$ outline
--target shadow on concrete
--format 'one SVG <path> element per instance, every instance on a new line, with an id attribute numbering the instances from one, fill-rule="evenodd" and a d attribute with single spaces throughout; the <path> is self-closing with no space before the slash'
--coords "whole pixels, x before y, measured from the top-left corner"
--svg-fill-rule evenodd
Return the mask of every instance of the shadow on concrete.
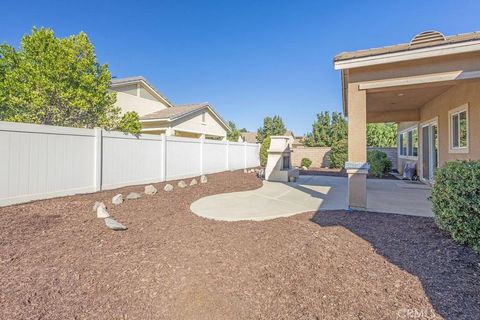
<path id="1" fill-rule="evenodd" d="M 320 211 L 315 214 L 311 220 L 322 226 L 342 226 L 367 241 L 375 248 L 376 252 L 384 257 L 390 262 L 419 278 L 432 305 L 438 313 L 446 319 L 480 319 L 480 256 L 467 247 L 458 245 L 444 234 L 435 224 L 433 218 L 380 213 L 333 211 Z"/>

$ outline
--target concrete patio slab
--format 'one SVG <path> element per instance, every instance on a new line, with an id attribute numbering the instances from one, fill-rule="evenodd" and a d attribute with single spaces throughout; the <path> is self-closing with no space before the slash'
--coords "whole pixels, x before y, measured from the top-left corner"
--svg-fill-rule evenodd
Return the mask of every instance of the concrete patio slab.
<path id="1" fill-rule="evenodd" d="M 347 208 L 347 178 L 326 176 L 300 176 L 296 183 L 285 183 L 264 181 L 263 186 L 256 190 L 222 194 L 205 197 L 194 202 L 191 206 L 191 211 L 200 216 L 211 219 L 227 221 L 254 220 L 265 220 L 289 216 L 309 211 L 326 210 L 342 210 Z M 418 184 L 397 180 L 368 179 L 367 183 L 368 197 L 368 211 L 393 213 L 423 216 L 432 216 L 431 204 L 428 198 L 430 194 L 430 188 L 422 184 Z"/>

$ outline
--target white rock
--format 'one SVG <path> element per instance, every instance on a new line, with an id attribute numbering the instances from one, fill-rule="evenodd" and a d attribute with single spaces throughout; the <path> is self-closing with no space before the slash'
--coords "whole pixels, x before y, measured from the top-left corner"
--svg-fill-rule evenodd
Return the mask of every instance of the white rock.
<path id="1" fill-rule="evenodd" d="M 159 191 L 152 185 L 148 185 L 146 186 L 145 187 L 145 194 L 152 195 L 156 194 Z"/>
<path id="2" fill-rule="evenodd" d="M 119 194 L 115 195 L 112 199 L 112 204 L 118 205 L 122 203 L 123 203 L 124 199 L 123 201 L 123 196 L 122 194 Z"/>
<path id="3" fill-rule="evenodd" d="M 115 231 L 126 230 L 128 228 L 114 219 L 109 217 L 104 219 L 106 226 L 111 229 Z"/>
<path id="4" fill-rule="evenodd" d="M 246 169 L 245 168 L 243 172 L 245 173 L 248 173 L 248 170 Z"/>
<path id="5" fill-rule="evenodd" d="M 106 208 L 105 204 L 102 202 L 96 201 L 93 207 L 92 211 L 96 212 L 98 208 L 98 207 L 102 206 L 102 207 Z"/>
<path id="6" fill-rule="evenodd" d="M 182 180 L 178 182 L 178 187 L 183 188 L 187 187 L 187 183 L 186 185 L 185 181 Z"/>
<path id="7" fill-rule="evenodd" d="M 198 183 L 196 179 L 192 179 L 190 183 L 190 186 L 193 186 L 198 184 Z"/>
<path id="8" fill-rule="evenodd" d="M 110 217 L 110 216 L 105 207 L 106 206 L 98 206 L 96 213 L 97 211 L 97 218 L 106 218 Z"/>
<path id="9" fill-rule="evenodd" d="M 304 166 L 302 166 L 301 169 L 304 170 L 308 170 L 308 168 Z"/>
<path id="10" fill-rule="evenodd" d="M 208 179 L 206 175 L 202 175 L 200 178 L 200 182 L 203 183 L 207 183 L 208 181 Z"/>
<path id="11" fill-rule="evenodd" d="M 165 184 L 164 191 L 168 192 L 173 191 L 174 187 L 170 184 L 167 184 L 166 186 Z"/>
<path id="12" fill-rule="evenodd" d="M 130 192 L 127 196 L 126 199 L 131 200 L 135 200 L 141 198 L 141 195 L 138 193 L 134 192 Z"/>

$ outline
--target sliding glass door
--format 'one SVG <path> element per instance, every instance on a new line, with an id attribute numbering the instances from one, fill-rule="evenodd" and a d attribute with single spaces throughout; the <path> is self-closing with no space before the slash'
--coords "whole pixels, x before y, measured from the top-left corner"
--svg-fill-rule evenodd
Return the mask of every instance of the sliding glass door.
<path id="1" fill-rule="evenodd" d="M 435 169 L 438 167 L 438 126 L 437 122 L 431 122 L 433 123 L 426 124 L 422 126 L 422 178 L 428 181 L 432 181 Z"/>

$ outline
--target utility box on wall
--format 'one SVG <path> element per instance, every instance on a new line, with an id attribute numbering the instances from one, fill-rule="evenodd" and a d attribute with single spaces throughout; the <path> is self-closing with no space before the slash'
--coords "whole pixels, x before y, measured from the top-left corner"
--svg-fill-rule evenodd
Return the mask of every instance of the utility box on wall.
<path id="1" fill-rule="evenodd" d="M 268 150 L 268 154 L 267 163 L 265 171 L 265 179 L 269 181 L 273 181 L 284 182 L 294 181 L 298 178 L 299 174 L 299 170 L 292 168 L 291 163 L 291 150 L 289 146 L 289 136 L 271 136 L 271 142 L 270 147 Z"/>

